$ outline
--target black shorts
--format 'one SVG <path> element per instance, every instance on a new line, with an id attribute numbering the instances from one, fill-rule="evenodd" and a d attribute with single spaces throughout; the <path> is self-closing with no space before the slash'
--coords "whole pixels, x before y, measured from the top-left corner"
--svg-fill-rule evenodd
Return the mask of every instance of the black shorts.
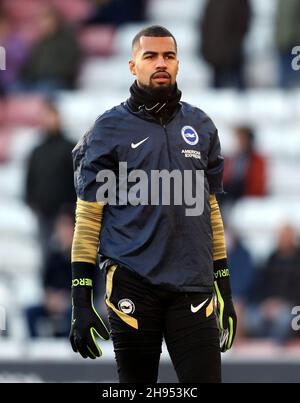
<path id="1" fill-rule="evenodd" d="M 164 290 L 145 282 L 127 269 L 114 264 L 108 270 L 106 276 L 106 301 L 119 378 L 119 382 L 141 382 L 150 383 L 157 382 L 159 361 L 161 352 L 162 340 L 164 339 L 178 378 L 179 382 L 221 382 L 221 363 L 219 341 L 219 334 L 213 306 L 213 298 L 212 294 L 193 292 L 173 292 Z"/>

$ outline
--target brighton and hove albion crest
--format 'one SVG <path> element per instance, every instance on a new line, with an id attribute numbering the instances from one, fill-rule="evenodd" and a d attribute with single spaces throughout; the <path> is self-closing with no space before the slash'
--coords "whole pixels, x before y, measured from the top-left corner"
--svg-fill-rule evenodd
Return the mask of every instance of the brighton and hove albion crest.
<path id="1" fill-rule="evenodd" d="M 195 145 L 198 143 L 199 139 L 199 137 L 195 129 L 191 126 L 184 126 L 181 131 L 181 134 L 185 142 L 190 145 Z"/>

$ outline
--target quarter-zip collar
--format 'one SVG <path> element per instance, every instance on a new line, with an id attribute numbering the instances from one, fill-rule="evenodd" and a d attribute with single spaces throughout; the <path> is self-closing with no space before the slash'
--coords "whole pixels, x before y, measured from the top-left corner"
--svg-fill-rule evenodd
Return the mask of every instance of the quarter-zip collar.
<path id="1" fill-rule="evenodd" d="M 161 98 L 155 97 L 151 92 L 139 87 L 135 81 L 130 89 L 131 96 L 126 103 L 130 111 L 138 115 L 142 118 L 148 120 L 155 121 L 163 125 L 169 122 L 175 115 L 181 106 L 180 102 L 181 96 L 181 91 L 177 87 L 176 82 L 171 92 L 167 97 Z"/>

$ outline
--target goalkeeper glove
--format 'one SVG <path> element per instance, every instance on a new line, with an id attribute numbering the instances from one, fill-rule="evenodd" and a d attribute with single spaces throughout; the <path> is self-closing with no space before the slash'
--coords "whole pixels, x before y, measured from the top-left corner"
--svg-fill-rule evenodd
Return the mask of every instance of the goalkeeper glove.
<path id="1" fill-rule="evenodd" d="M 79 352 L 83 358 L 89 358 L 94 359 L 101 356 L 102 352 L 96 341 L 96 335 L 103 340 L 109 340 L 109 333 L 104 323 L 94 307 L 93 302 L 93 286 L 92 279 L 86 278 L 86 274 L 82 275 L 83 271 L 85 273 L 88 271 L 80 268 L 81 263 L 72 263 L 73 271 L 72 290 L 71 294 L 72 298 L 72 321 L 69 339 L 74 352 Z"/>
<path id="2" fill-rule="evenodd" d="M 236 331 L 237 322 L 237 318 L 234 307 L 232 299 L 230 282 L 229 275 L 229 270 L 227 264 L 227 259 L 222 259 L 214 262 L 214 286 L 216 294 L 217 304 L 216 309 L 217 317 L 220 333 L 220 348 L 223 353 L 232 347 Z"/>

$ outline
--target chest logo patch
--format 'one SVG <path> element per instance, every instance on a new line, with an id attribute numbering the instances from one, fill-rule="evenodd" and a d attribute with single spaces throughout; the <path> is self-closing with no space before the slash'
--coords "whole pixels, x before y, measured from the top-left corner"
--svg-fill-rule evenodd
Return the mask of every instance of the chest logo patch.
<path id="1" fill-rule="evenodd" d="M 198 143 L 199 139 L 199 137 L 195 129 L 191 126 L 184 126 L 181 131 L 181 133 L 182 137 L 187 144 L 191 145 L 195 145 Z"/>

